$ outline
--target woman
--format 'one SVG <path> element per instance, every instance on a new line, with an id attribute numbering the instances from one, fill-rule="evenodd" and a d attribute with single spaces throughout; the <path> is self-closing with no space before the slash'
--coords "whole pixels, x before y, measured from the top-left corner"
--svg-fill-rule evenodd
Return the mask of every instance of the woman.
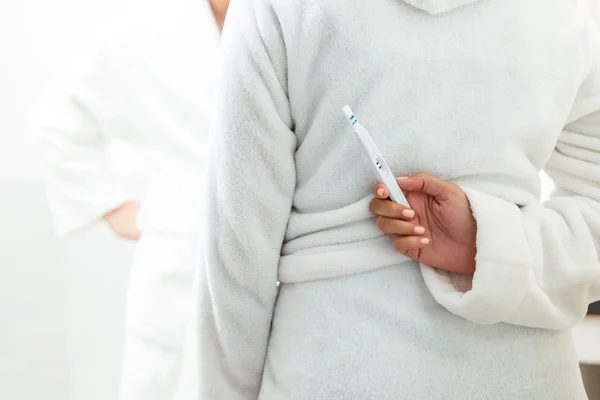
<path id="1" fill-rule="evenodd" d="M 224 63 L 211 159 L 205 256 L 200 297 L 200 388 L 206 399 L 585 399 L 569 328 L 582 318 L 589 302 L 600 297 L 600 41 L 585 0 L 378 0 L 322 1 L 250 0 L 232 3 L 223 41 Z M 398 177 L 412 207 L 408 210 L 386 200 L 386 187 L 374 187 L 379 197 L 372 202 L 374 177 L 340 108 L 350 103 Z M 539 170 L 545 169 L 558 187 L 553 198 L 541 206 Z"/>
<path id="2" fill-rule="evenodd" d="M 192 328 L 194 266 L 198 264 L 198 232 L 201 225 L 199 207 L 202 173 L 212 106 L 213 87 L 218 66 L 220 33 L 230 0 L 184 0 L 174 2 L 146 1 L 124 17 L 122 22 L 100 46 L 95 46 L 47 96 L 37 117 L 36 140 L 48 167 L 48 194 L 55 220 L 56 230 L 61 234 L 77 233 L 104 219 L 118 236 L 138 241 L 130 278 L 127 308 L 124 354 L 121 376 L 120 398 L 124 400 L 156 400 L 196 398 L 196 373 L 193 363 L 195 350 L 189 348 L 194 336 L 186 332 Z M 111 162 L 111 145 L 124 142 L 137 156 L 115 168 Z"/>

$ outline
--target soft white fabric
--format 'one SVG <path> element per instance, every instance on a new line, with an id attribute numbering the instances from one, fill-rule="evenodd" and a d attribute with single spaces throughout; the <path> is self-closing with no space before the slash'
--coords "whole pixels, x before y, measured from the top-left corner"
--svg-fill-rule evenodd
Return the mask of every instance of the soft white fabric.
<path id="1" fill-rule="evenodd" d="M 195 336 L 195 326 L 191 317 L 195 310 L 193 296 L 194 266 L 199 264 L 198 239 L 190 236 L 149 230 L 144 232 L 138 243 L 130 277 L 130 285 L 127 302 L 123 368 L 120 399 L 161 400 L 171 399 L 184 400 L 196 398 L 195 385 L 191 387 L 187 381 L 196 374 L 196 368 L 190 362 L 196 360 L 195 347 L 190 339 Z"/>
<path id="2" fill-rule="evenodd" d="M 125 14 L 108 37 L 82 57 L 49 92 L 36 113 L 35 140 L 48 167 L 48 195 L 52 207 L 56 229 L 60 234 L 73 233 L 97 223 L 102 215 L 127 201 L 141 200 L 141 207 L 137 222 L 142 236 L 136 251 L 128 299 L 121 395 L 122 400 L 158 400 L 173 399 L 177 390 L 179 399 L 195 398 L 195 375 L 193 349 L 184 343 L 186 331 L 192 328 L 193 271 L 197 265 L 202 173 L 212 106 L 212 97 L 218 63 L 220 34 L 207 0 L 183 0 L 171 2 L 146 1 L 131 14 Z M 111 149 L 116 142 L 134 151 L 129 164 L 111 160 Z M 182 367 L 185 381 L 184 386 L 177 384 Z M 181 359 L 182 352 L 188 353 L 187 358 Z"/>
<path id="3" fill-rule="evenodd" d="M 413 5 L 415 7 L 423 10 L 429 13 L 433 14 L 437 14 L 449 11 L 459 7 L 466 4 L 472 3 L 477 0 L 404 0 L 409 4 Z"/>
<path id="4" fill-rule="evenodd" d="M 360 298 L 338 292 L 322 302 L 323 310 L 302 307 L 312 293 L 303 289 L 292 304 L 274 314 L 279 266 L 283 289 L 313 280 L 340 279 L 398 264 L 397 268 L 417 268 L 415 264 L 382 248 L 391 244 L 376 228 L 367 206 L 375 179 L 340 108 L 349 103 L 375 139 L 395 174 L 402 177 L 422 170 L 464 186 L 478 224 L 477 272 L 474 277 L 454 277 L 422 265 L 422 275 L 432 295 L 441 305 L 464 319 L 451 319 L 434 334 L 405 344 L 426 350 L 439 340 L 469 339 L 461 343 L 464 356 L 484 345 L 503 369 L 491 372 L 502 378 L 542 371 L 524 363 L 522 343 L 502 347 L 511 336 L 499 334 L 506 324 L 474 329 L 470 321 L 481 323 L 505 322 L 543 328 L 567 329 L 583 316 L 588 302 L 600 297 L 600 129 L 596 122 L 600 108 L 600 37 L 591 20 L 587 0 L 498 0 L 412 3 L 431 12 L 450 11 L 433 15 L 403 1 L 326 1 L 249 0 L 233 2 L 225 29 L 222 87 L 217 104 L 209 178 L 205 256 L 200 294 L 200 385 L 205 399 L 257 399 L 263 378 L 276 383 L 260 395 L 265 399 L 293 398 L 300 388 L 308 390 L 302 398 L 327 398 L 328 381 L 350 386 L 354 372 L 338 372 L 324 353 L 321 364 L 306 361 L 323 350 L 319 347 L 286 346 L 287 356 L 297 362 L 293 375 L 313 377 L 313 382 L 295 390 L 273 376 L 263 376 L 265 359 L 275 373 L 284 367 L 280 351 L 267 356 L 270 328 L 320 312 L 333 316 L 364 307 L 380 318 L 367 329 L 395 330 L 395 320 L 423 321 L 424 309 L 398 301 L 392 315 Z M 423 398 L 442 398 L 450 392 L 458 398 L 474 398 L 458 380 L 451 386 L 423 388 Z M 559 188 L 551 201 L 540 205 L 540 172 L 544 168 Z M 550 389 L 534 397 L 522 387 L 518 397 L 487 387 L 496 398 L 553 398 Z M 344 340 L 331 331 L 315 331 L 324 349 Z M 383 281 L 405 293 L 415 281 Z M 544 331 L 513 326 L 513 332 L 522 331 L 540 341 Z M 486 368 L 483 356 L 468 358 L 470 369 Z M 549 388 L 561 373 L 557 371 L 540 374 Z M 386 371 L 360 371 L 404 378 L 407 371 Z M 373 337 L 359 332 L 358 346 L 372 346 Z M 565 375 L 574 376 L 574 359 L 564 364 Z M 565 351 L 565 342 L 555 341 L 556 351 Z M 404 362 L 420 365 L 422 360 L 410 358 Z M 347 394 L 332 398 L 356 398 Z"/>
<path id="5" fill-rule="evenodd" d="M 414 400 L 428 399 L 469 400 L 559 400 L 568 399 L 581 400 L 586 398 L 570 331 L 532 329 L 506 324 L 480 325 L 469 323 L 437 304 L 424 283 L 417 262 L 410 262 L 334 279 L 281 284 L 276 303 L 259 399 L 362 400 Z M 206 398 L 230 398 L 225 395 Z"/>

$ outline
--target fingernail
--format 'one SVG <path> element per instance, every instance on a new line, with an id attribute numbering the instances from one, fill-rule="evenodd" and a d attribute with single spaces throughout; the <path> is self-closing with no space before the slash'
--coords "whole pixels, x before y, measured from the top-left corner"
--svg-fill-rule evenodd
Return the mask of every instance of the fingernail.
<path id="1" fill-rule="evenodd" d="M 400 180 L 406 179 L 409 177 L 405 176 L 401 176 L 403 177 L 398 177 L 395 179 Z"/>
<path id="2" fill-rule="evenodd" d="M 430 242 L 431 241 L 427 238 L 424 238 L 420 240 L 420 243 L 424 245 L 428 245 Z"/>
<path id="3" fill-rule="evenodd" d="M 413 210 L 407 209 L 405 210 L 403 210 L 402 215 L 408 218 L 413 218 L 415 216 L 415 212 Z"/>
<path id="4" fill-rule="evenodd" d="M 414 230 L 415 233 L 420 234 L 424 234 L 425 232 L 425 228 L 423 227 L 415 227 Z"/>
<path id="5" fill-rule="evenodd" d="M 383 188 L 381 188 L 377 190 L 377 194 L 378 196 L 383 197 L 385 192 Z"/>

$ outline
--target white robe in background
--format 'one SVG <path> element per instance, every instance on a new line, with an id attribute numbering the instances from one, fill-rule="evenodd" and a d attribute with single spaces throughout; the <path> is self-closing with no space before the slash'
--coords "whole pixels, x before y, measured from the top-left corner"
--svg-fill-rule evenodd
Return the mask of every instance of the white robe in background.
<path id="1" fill-rule="evenodd" d="M 179 382 L 183 363 L 185 372 L 193 370 L 194 351 L 186 344 L 188 357 L 182 357 L 184 342 L 192 325 L 194 267 L 198 264 L 198 241 L 201 180 L 211 113 L 213 85 L 218 67 L 219 31 L 207 0 L 179 0 L 174 2 L 149 1 L 133 15 L 128 14 L 98 46 L 92 46 L 49 92 L 38 108 L 34 128 L 35 140 L 46 162 L 48 195 L 57 233 L 69 234 L 84 230 L 99 222 L 104 214 L 128 201 L 141 200 L 138 224 L 141 234 L 131 274 L 128 301 L 121 393 L 122 400 L 171 400 L 178 389 L 178 398 L 194 398 L 195 374 L 190 372 Z M 109 148 L 119 141 L 135 151 L 129 165 L 111 162 Z"/>

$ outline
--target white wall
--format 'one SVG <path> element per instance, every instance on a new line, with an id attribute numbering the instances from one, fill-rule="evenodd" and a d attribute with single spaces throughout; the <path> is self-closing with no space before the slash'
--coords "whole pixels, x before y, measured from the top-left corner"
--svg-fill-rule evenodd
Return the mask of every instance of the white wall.
<path id="1" fill-rule="evenodd" d="M 2 53 L 0 71 L 0 398 L 10 400 L 115 400 L 119 369 L 124 297 L 132 246 L 117 240 L 103 226 L 73 240 L 61 241 L 54 237 L 40 179 L 41 170 L 27 144 L 26 121 L 32 105 L 43 89 L 62 69 L 69 58 L 86 47 L 102 25 L 126 6 L 126 0 L 1 0 L 0 5 L 0 47 Z"/>
<path id="2" fill-rule="evenodd" d="M 39 170 L 34 158 L 27 145 L 27 139 L 24 129 L 26 119 L 32 104 L 52 78 L 62 71 L 66 61 L 74 55 L 81 52 L 109 21 L 121 14 L 128 6 L 130 0 L 1 0 L 0 5 L 0 49 L 2 49 L 2 60 L 0 64 L 0 116 L 2 124 L 0 131 L 0 178 L 34 178 L 39 176 Z"/>

